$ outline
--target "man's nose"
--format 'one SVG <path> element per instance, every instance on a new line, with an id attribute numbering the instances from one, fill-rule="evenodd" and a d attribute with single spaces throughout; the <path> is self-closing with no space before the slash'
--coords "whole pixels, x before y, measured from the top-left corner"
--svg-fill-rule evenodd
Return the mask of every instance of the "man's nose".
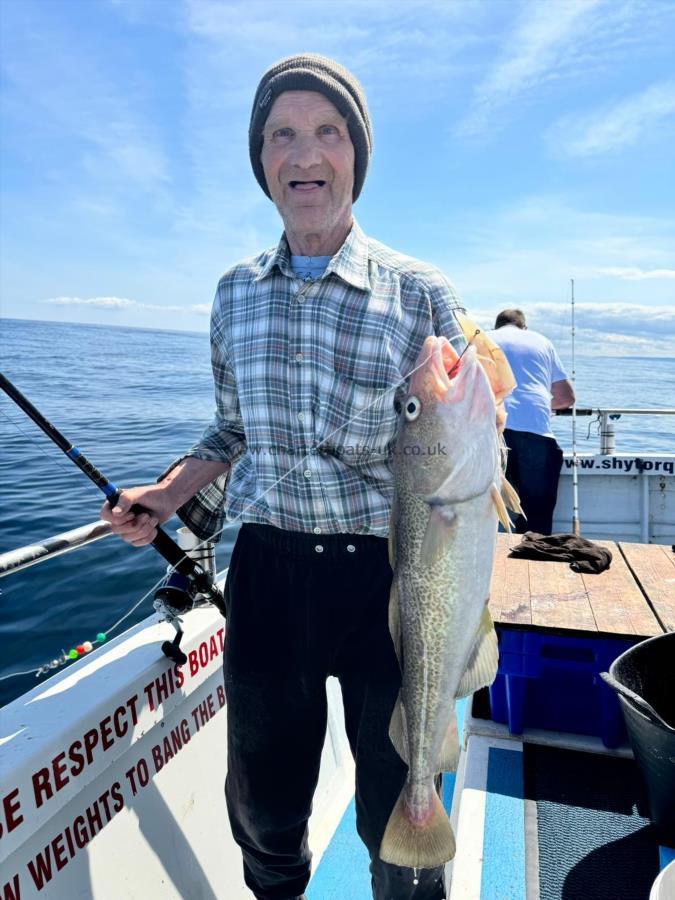
<path id="1" fill-rule="evenodd" d="M 303 133 L 298 133 L 294 139 L 290 156 L 289 161 L 292 164 L 302 168 L 309 168 L 313 166 L 318 165 L 322 162 L 323 158 L 318 139 L 315 135 Z"/>

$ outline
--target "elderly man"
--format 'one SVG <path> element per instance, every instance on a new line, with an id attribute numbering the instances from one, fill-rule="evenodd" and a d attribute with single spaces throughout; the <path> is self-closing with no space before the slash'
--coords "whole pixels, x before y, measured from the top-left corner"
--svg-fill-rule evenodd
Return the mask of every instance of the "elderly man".
<path id="1" fill-rule="evenodd" d="M 211 344 L 217 408 L 214 422 L 196 446 L 158 484 L 124 491 L 115 510 L 101 513 L 128 542 L 140 546 L 152 540 L 156 525 L 177 512 L 202 539 L 215 534 L 226 519 L 243 521 L 233 552 L 225 591 L 228 616 L 224 664 L 228 722 L 227 804 L 234 837 L 242 849 L 246 882 L 259 900 L 285 900 L 301 896 L 310 876 L 307 826 L 326 727 L 326 677 L 336 675 L 342 687 L 347 735 L 356 761 L 357 828 L 370 853 L 373 894 L 379 900 L 440 900 L 444 895 L 442 868 L 414 872 L 383 863 L 377 855 L 385 825 L 405 779 L 406 767 L 392 747 L 387 731 L 401 679 L 388 629 L 387 612 L 391 578 L 386 539 L 393 487 L 389 460 L 396 428 L 395 395 L 429 334 L 443 334 L 460 350 L 465 344 L 454 313 L 461 307 L 452 287 L 437 269 L 402 255 L 367 237 L 353 219 L 352 206 L 363 186 L 371 151 L 371 128 L 364 92 L 354 77 L 335 62 L 316 54 L 284 58 L 265 73 L 255 94 L 249 132 L 251 163 L 260 186 L 276 205 L 285 227 L 279 245 L 233 267 L 220 279 L 212 313 Z M 134 502 L 149 510 L 147 514 L 131 515 Z"/>
<path id="2" fill-rule="evenodd" d="M 574 389 L 565 372 L 553 344 L 543 335 L 527 329 L 525 315 L 520 309 L 507 309 L 499 312 L 490 338 L 503 350 L 518 385 L 505 401 L 507 418 L 504 439 L 509 450 L 506 477 L 518 493 L 524 514 L 516 517 L 515 530 L 520 533 L 529 530 L 546 535 L 550 534 L 563 455 L 551 430 L 550 420 L 551 410 L 567 409 L 575 402 Z"/>

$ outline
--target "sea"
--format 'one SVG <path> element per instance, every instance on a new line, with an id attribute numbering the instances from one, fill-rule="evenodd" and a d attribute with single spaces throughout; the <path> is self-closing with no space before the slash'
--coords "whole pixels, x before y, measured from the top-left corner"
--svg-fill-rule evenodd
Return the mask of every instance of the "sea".
<path id="1" fill-rule="evenodd" d="M 111 481 L 120 486 L 151 482 L 198 439 L 214 413 L 208 334 L 108 326 L 0 319 L 1 372 Z M 165 563 L 151 547 L 137 550 L 110 536 L 88 546 L 3 578 L 0 583 L 0 706 L 35 686 L 33 670 L 112 627 L 145 593 L 147 598 L 110 636 L 114 636 L 152 613 L 152 590 L 165 571 Z M 103 495 L 4 393 L 0 392 L 0 554 L 97 520 Z M 665 358 L 576 356 L 576 387 L 579 407 L 657 408 L 674 405 L 675 359 Z M 615 423 L 619 451 L 673 453 L 673 417 L 657 416 L 623 416 Z M 594 452 L 600 447 L 596 424 L 579 418 L 577 428 L 578 450 Z M 219 571 L 227 566 L 236 533 L 234 525 L 225 531 L 215 553 Z M 571 419 L 554 419 L 554 431 L 563 449 L 571 448 Z M 176 518 L 165 526 L 170 532 L 180 524 Z M 3 678 L 18 671 L 26 674 Z"/>

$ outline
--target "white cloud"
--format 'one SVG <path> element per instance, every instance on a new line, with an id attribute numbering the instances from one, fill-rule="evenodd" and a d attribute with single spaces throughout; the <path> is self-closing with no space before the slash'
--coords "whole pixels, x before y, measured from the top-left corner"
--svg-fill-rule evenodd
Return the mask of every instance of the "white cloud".
<path id="1" fill-rule="evenodd" d="M 675 269 L 660 268 L 648 270 L 637 267 L 601 267 L 596 269 L 590 269 L 587 274 L 591 275 L 595 274 L 600 275 L 604 275 L 630 281 L 639 281 L 657 279 L 675 279 Z"/>
<path id="2" fill-rule="evenodd" d="M 675 338 L 675 310 L 670 308 L 638 304 L 616 303 L 575 303 L 575 320 L 580 326 L 610 334 L 629 336 L 643 336 L 648 337 L 661 336 L 669 338 Z M 571 309 L 562 304 L 541 303 L 530 306 L 530 316 L 542 323 L 549 321 L 563 324 L 570 321 Z"/>
<path id="3" fill-rule="evenodd" d="M 470 309 L 494 302 L 506 306 L 517 306 L 541 300 L 558 300 L 569 296 L 570 279 L 575 278 L 579 301 L 603 300 L 628 303 L 673 304 L 672 260 L 675 243 L 675 220 L 667 217 L 605 213 L 576 207 L 565 195 L 541 195 L 524 198 L 515 204 L 439 221 L 436 226 L 447 247 L 461 246 L 461 252 L 448 251 L 435 260 L 455 282 Z"/>
<path id="4" fill-rule="evenodd" d="M 199 315 L 210 316 L 212 307 L 211 304 L 197 304 L 190 307 L 190 311 L 194 313 Z"/>
<path id="5" fill-rule="evenodd" d="M 675 356 L 675 311 L 664 307 L 623 303 L 575 303 L 575 331 L 577 352 L 583 355 L 623 355 L 642 354 L 654 356 Z M 571 307 L 569 303 L 534 302 L 522 305 L 530 328 L 543 333 L 551 339 L 561 353 L 569 356 L 571 345 Z M 472 311 L 472 316 L 483 328 L 492 329 L 496 315 L 505 305 Z"/>
<path id="6" fill-rule="evenodd" d="M 108 297 L 83 298 L 62 296 L 62 297 L 45 299 L 44 303 L 60 306 L 81 307 L 117 311 L 127 311 L 131 309 L 158 311 L 165 313 L 195 314 L 201 316 L 210 315 L 211 309 L 211 304 L 195 304 L 188 306 L 149 304 L 126 298 Z"/>
<path id="7" fill-rule="evenodd" d="M 488 129 L 494 111 L 509 104 L 526 91 L 536 86 L 556 69 L 567 64 L 567 50 L 572 41 L 586 30 L 588 18 L 602 0 L 567 0 L 567 2 L 547 3 L 536 2 L 527 4 L 523 16 L 508 40 L 507 47 L 502 56 L 476 88 L 473 108 L 457 128 L 457 133 L 464 136 L 479 135 Z"/>
<path id="8" fill-rule="evenodd" d="M 140 305 L 136 301 L 125 298 L 111 297 L 98 297 L 85 299 L 77 297 L 60 296 L 62 297 L 50 298 L 43 302 L 61 306 L 79 306 L 103 309 L 120 310 L 126 310 Z"/>
<path id="9" fill-rule="evenodd" d="M 610 107 L 590 112 L 580 116 L 566 116 L 558 120 L 551 128 L 546 139 L 550 152 L 558 157 L 588 157 L 608 153 L 644 141 L 651 131 L 668 118 L 675 116 L 675 80 L 655 84 L 640 92 L 627 97 Z"/>

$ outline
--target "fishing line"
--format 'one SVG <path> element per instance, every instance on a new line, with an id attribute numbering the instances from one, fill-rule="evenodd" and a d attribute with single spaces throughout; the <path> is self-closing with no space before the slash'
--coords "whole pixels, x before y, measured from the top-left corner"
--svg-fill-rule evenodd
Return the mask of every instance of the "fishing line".
<path id="1" fill-rule="evenodd" d="M 476 337 L 481 333 L 481 329 L 477 328 L 472 336 L 467 341 L 466 345 L 462 351 L 459 355 L 457 361 L 453 365 L 449 372 L 447 372 L 448 377 L 453 378 L 460 364 L 462 358 L 472 344 Z"/>
<path id="2" fill-rule="evenodd" d="M 14 420 L 9 416 L 0 408 L 0 413 L 8 421 L 25 437 L 32 443 L 53 463 L 54 455 L 46 451 L 37 440 L 36 437 L 23 430 L 19 423 Z M 73 474 L 71 466 L 64 466 L 64 471 L 68 471 L 72 477 Z M 60 464 L 63 464 L 63 460 L 59 458 Z"/>
<path id="3" fill-rule="evenodd" d="M 193 550 L 199 550 L 219 536 L 226 530 L 237 523 L 244 514 L 302 465 L 310 455 L 378 403 L 389 393 L 394 392 L 431 359 L 430 354 L 406 374 L 401 376 L 395 385 L 385 389 L 357 413 L 322 439 L 310 452 L 305 454 L 286 472 L 258 496 L 251 500 L 245 508 L 234 518 L 228 521 L 208 539 L 197 544 Z M 10 673 L 0 676 L 0 681 L 33 673 L 37 677 L 46 672 L 66 664 L 79 657 L 90 650 L 78 652 L 80 647 L 84 648 L 84 643 L 76 649 L 70 651 L 67 656 L 63 650 L 61 656 L 42 666 L 26 671 Z M 99 632 L 96 642 L 89 642 L 93 645 L 97 642 L 101 642 L 130 615 L 167 580 L 165 574 L 112 626 L 104 632 Z M 470 340 L 459 358 L 463 356 L 470 344 Z M 184 554 L 183 559 L 189 559 L 188 554 Z M 471 340 L 479 333 L 478 329 Z M 98 641 L 98 637 L 103 637 L 102 641 Z M 32 436 L 26 435 L 33 442 Z M 175 564 L 170 568 L 175 571 Z M 76 656 L 69 655 L 76 652 Z"/>

